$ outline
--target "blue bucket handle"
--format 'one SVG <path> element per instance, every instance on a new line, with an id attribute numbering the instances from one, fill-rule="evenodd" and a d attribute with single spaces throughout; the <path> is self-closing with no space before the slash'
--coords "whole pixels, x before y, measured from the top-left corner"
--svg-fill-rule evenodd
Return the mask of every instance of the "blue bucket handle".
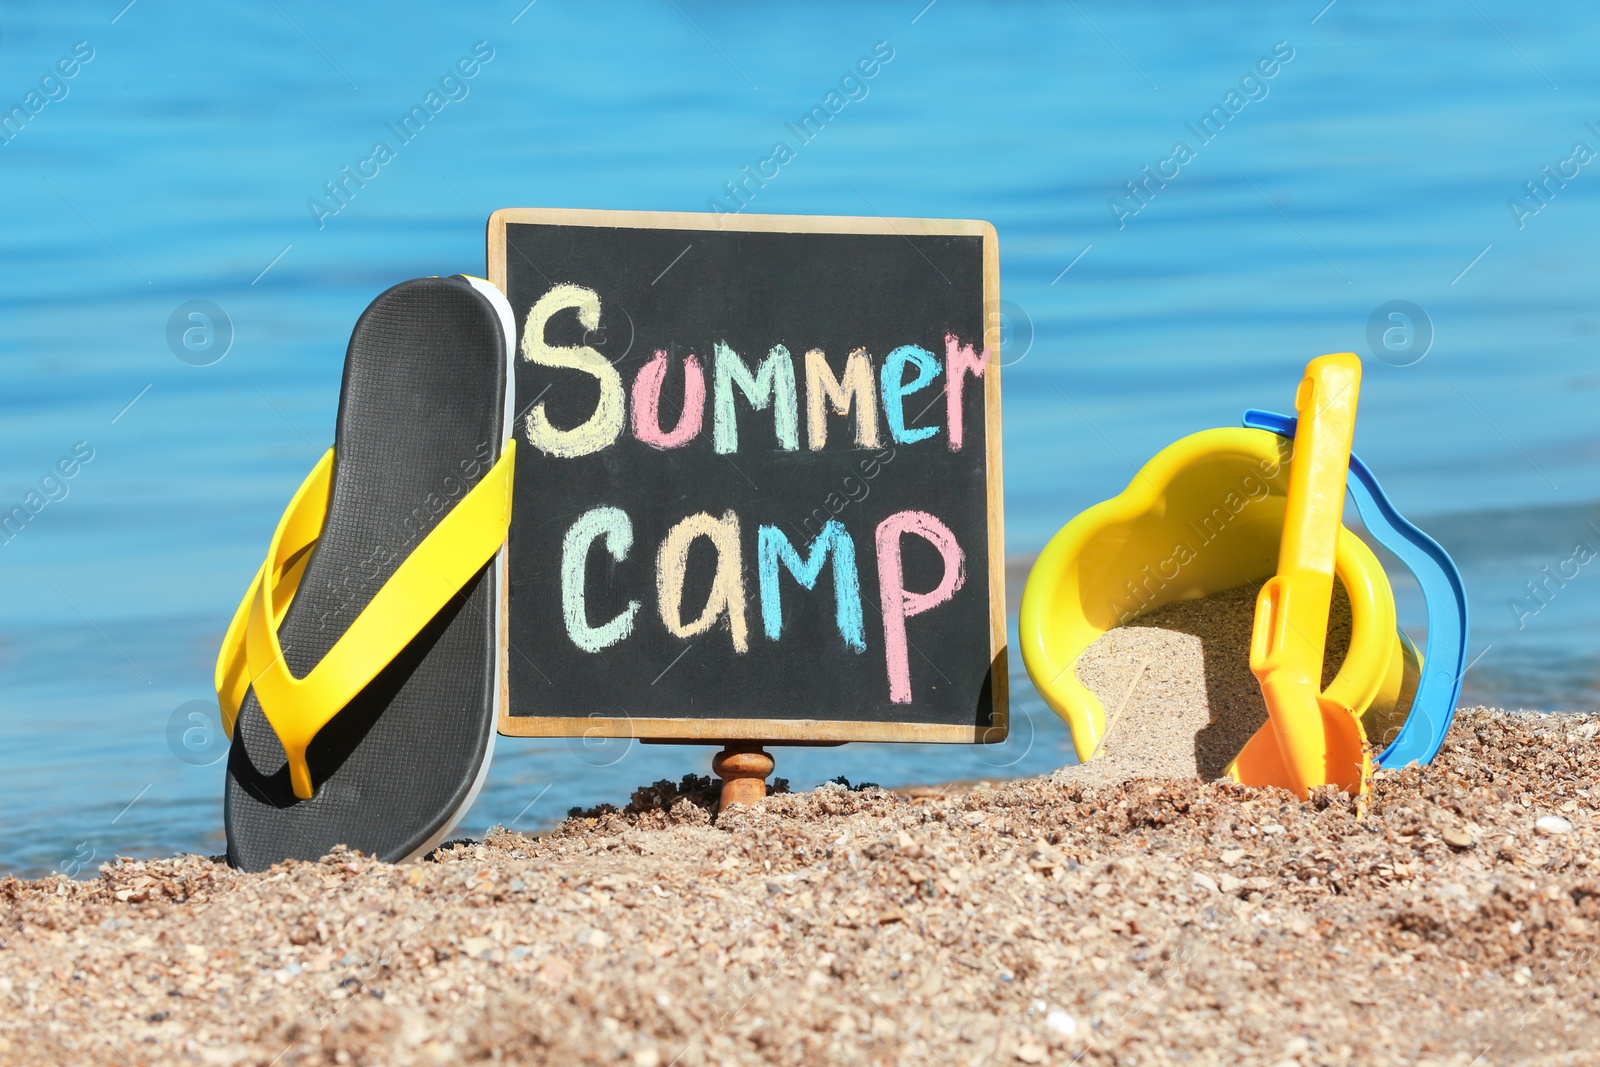
<path id="1" fill-rule="evenodd" d="M 1468 605 L 1460 572 L 1444 548 L 1400 514 L 1368 467 L 1352 452 L 1347 486 L 1364 526 L 1378 542 L 1400 559 L 1415 576 L 1426 598 L 1427 634 L 1421 677 L 1409 713 L 1396 738 L 1377 756 L 1379 766 L 1402 767 L 1414 762 L 1428 764 L 1437 753 L 1452 722 L 1460 694 L 1468 637 Z M 1297 418 L 1252 408 L 1244 413 L 1243 426 L 1265 430 L 1293 439 L 1297 424 Z"/>

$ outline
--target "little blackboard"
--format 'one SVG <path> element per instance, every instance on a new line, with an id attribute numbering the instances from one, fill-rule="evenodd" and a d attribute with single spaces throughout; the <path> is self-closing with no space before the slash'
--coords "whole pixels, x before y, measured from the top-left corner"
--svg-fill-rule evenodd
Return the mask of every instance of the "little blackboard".
<path id="1" fill-rule="evenodd" d="M 1000 742 L 1007 733 L 1007 701 L 1001 496 L 998 255 L 995 229 L 983 221 L 504 209 L 488 222 L 489 275 L 513 306 L 518 349 L 514 379 L 518 451 L 505 612 L 507 689 L 498 724 L 503 734 L 694 740 Z"/>

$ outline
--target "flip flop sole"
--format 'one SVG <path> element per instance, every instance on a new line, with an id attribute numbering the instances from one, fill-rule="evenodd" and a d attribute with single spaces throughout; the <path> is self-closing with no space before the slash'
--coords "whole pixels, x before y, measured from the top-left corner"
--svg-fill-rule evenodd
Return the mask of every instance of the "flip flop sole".
<path id="1" fill-rule="evenodd" d="M 415 546 L 499 459 L 511 417 L 511 312 L 503 297 L 485 281 L 457 277 L 413 280 L 390 288 L 366 308 L 353 332 L 345 360 L 327 517 L 279 633 L 290 672 L 301 678 L 317 664 Z M 506 557 L 504 547 L 375 679 L 319 732 L 307 752 L 316 795 L 301 801 L 292 793 L 284 750 L 251 691 L 240 708 L 227 767 L 225 817 L 230 865 L 255 871 L 287 858 L 314 860 L 341 844 L 394 863 L 424 853 L 444 838 L 474 800 L 488 770 L 498 712 L 503 638 L 499 605 Z"/>

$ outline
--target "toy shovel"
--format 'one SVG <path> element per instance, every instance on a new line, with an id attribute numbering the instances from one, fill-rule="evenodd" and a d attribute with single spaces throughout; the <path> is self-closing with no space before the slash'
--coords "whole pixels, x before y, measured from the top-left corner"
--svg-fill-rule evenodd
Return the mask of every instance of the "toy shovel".
<path id="1" fill-rule="evenodd" d="M 1331 783 L 1353 794 L 1365 791 L 1372 769 L 1361 721 L 1352 709 L 1322 695 L 1322 677 L 1334 572 L 1361 376 L 1360 360 L 1352 352 L 1322 356 L 1309 362 L 1295 399 L 1298 416 L 1276 575 L 1266 581 L 1258 594 L 1249 663 L 1260 684 L 1270 718 L 1234 761 L 1230 775 L 1243 784 L 1280 786 L 1304 798 L 1311 788 Z"/>

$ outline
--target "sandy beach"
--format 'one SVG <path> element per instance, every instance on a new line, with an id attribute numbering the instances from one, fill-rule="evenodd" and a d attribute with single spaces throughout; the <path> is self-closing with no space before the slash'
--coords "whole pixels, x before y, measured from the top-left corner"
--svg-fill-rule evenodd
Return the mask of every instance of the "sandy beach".
<path id="1" fill-rule="evenodd" d="M 201 856 L 107 865 L 97 880 L 0 880 L 0 1062 L 21 1064 L 878 1063 L 1583 1064 L 1600 1044 L 1600 824 L 1596 820 L 1596 715 L 1508 715 L 1465 710 L 1434 767 L 1382 773 L 1364 804 L 1330 792 L 1303 803 L 1284 793 L 1173 779 L 1084 784 L 1069 769 L 1049 778 L 895 793 L 832 786 L 711 817 L 703 781 L 640 791 L 625 811 L 573 818 L 539 839 L 501 831 L 409 866 L 387 866 L 348 852 L 247 876 Z"/>

